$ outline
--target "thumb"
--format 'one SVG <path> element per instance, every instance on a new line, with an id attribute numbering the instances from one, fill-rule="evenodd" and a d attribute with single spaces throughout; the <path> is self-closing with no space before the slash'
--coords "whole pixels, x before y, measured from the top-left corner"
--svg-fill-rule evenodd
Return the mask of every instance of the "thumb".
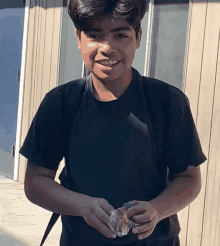
<path id="1" fill-rule="evenodd" d="M 132 204 L 132 206 L 136 205 L 140 202 L 136 200 L 131 200 L 133 201 L 130 201 L 127 203 L 124 204 Z"/>
<path id="2" fill-rule="evenodd" d="M 129 208 L 128 207 L 127 214 L 128 218 L 130 218 L 138 212 L 137 208 L 138 210 L 138 206 L 139 202 L 137 201 L 132 201 L 128 203 L 134 204 L 133 205 L 133 206 Z"/>

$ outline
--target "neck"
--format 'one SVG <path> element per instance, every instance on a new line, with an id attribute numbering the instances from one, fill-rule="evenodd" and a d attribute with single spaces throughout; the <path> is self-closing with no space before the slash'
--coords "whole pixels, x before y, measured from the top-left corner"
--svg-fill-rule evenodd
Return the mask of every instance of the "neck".
<path id="1" fill-rule="evenodd" d="M 118 98 L 124 93 L 131 82 L 133 77 L 133 73 L 132 69 L 131 69 L 127 76 L 124 78 L 118 80 L 110 81 L 102 81 L 100 80 L 92 74 L 93 87 L 94 93 L 96 98 L 104 101 L 113 100 L 117 99 Z"/>

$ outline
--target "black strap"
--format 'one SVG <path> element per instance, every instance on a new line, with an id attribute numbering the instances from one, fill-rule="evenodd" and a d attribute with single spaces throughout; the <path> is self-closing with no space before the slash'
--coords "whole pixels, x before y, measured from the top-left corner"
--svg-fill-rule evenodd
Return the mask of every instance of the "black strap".
<path id="1" fill-rule="evenodd" d="M 42 240 L 40 246 L 42 246 L 47 237 L 51 230 L 54 225 L 58 219 L 60 215 L 60 214 L 53 213 L 51 218 L 49 222 L 45 232 Z"/>
<path id="2" fill-rule="evenodd" d="M 81 80 L 78 80 L 74 83 L 77 83 L 77 87 L 73 88 L 76 90 L 74 90 L 76 97 L 74 100 L 73 105 L 76 107 L 75 114 L 72 115 L 76 115 L 77 113 L 77 108 L 79 108 L 79 106 L 82 100 L 82 94 L 84 91 L 82 90 L 85 84 L 85 82 L 86 80 L 79 79 Z M 51 230 L 58 219 L 60 215 L 60 214 L 53 213 L 46 229 L 40 245 L 41 246 L 42 246 Z M 69 186 L 69 184 L 67 184 L 68 180 L 66 179 L 65 178 L 65 167 L 64 167 L 59 177 L 62 186 L 66 188 L 70 187 Z M 64 116 L 67 121 L 68 122 L 69 122 L 67 118 L 69 115 L 66 111 L 65 107 L 63 107 L 62 111 Z M 66 101 L 65 100 L 67 96 L 65 92 L 66 91 L 63 91 L 62 100 L 64 103 L 65 104 Z M 72 110 L 74 110 L 74 107 L 71 107 Z M 71 126 L 72 125 L 68 126 L 71 127 Z M 70 83 L 69 85 L 71 85 Z M 66 105 L 62 105 L 64 106 Z"/>

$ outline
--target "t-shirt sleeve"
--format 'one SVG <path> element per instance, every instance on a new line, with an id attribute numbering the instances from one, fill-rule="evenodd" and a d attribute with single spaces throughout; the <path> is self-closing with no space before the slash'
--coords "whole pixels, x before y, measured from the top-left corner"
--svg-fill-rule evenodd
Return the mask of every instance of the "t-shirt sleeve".
<path id="1" fill-rule="evenodd" d="M 172 181 L 172 176 L 182 172 L 186 172 L 189 166 L 197 166 L 205 162 L 207 159 L 203 152 L 202 148 L 198 134 L 191 111 L 189 101 L 187 96 L 183 92 L 179 90 L 174 87 L 171 87 L 171 102 L 170 121 L 170 125 L 172 134 L 170 136 L 167 149 L 169 173 Z"/>
<path id="2" fill-rule="evenodd" d="M 61 100 L 61 92 L 62 86 L 58 86 L 47 93 L 43 99 L 40 105 L 30 126 L 25 139 L 23 145 L 19 151 L 19 153 L 28 159 L 28 160 L 35 165 L 46 168 L 52 170 L 57 170 L 60 162 L 63 158 L 62 139 L 62 123 Z"/>

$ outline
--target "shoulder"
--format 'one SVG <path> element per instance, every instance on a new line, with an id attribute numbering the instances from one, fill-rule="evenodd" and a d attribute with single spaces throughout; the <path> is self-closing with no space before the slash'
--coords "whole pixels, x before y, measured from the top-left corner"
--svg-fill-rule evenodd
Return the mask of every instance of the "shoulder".
<path id="1" fill-rule="evenodd" d="M 163 81 L 158 79 L 142 76 L 143 86 L 146 87 L 147 90 L 150 90 L 150 93 L 149 93 L 152 98 L 156 98 L 156 100 L 162 100 L 164 99 L 169 102 L 169 106 L 175 110 L 176 108 L 176 110 L 189 106 L 189 100 L 185 93 L 178 88 Z"/>
<path id="2" fill-rule="evenodd" d="M 81 87 L 84 83 L 86 78 L 84 77 L 85 78 L 81 78 L 74 80 L 70 81 L 61 85 L 59 85 L 55 87 L 48 92 L 47 91 L 46 95 L 53 96 L 57 96 L 68 93 L 71 91 L 72 91 L 77 88 Z"/>
<path id="3" fill-rule="evenodd" d="M 53 118 L 59 120 L 61 119 L 63 112 L 63 108 L 65 104 L 64 98 L 65 99 L 67 98 L 66 94 L 68 94 L 73 91 L 73 96 L 70 98 L 75 98 L 75 95 L 78 95 L 78 90 L 82 87 L 78 86 L 84 83 L 82 82 L 86 80 L 83 78 L 81 79 L 74 80 L 69 82 L 55 87 L 46 93 L 38 108 L 37 115 L 42 115 L 47 117 L 48 118 Z M 75 102 L 75 100 L 72 101 Z"/>

